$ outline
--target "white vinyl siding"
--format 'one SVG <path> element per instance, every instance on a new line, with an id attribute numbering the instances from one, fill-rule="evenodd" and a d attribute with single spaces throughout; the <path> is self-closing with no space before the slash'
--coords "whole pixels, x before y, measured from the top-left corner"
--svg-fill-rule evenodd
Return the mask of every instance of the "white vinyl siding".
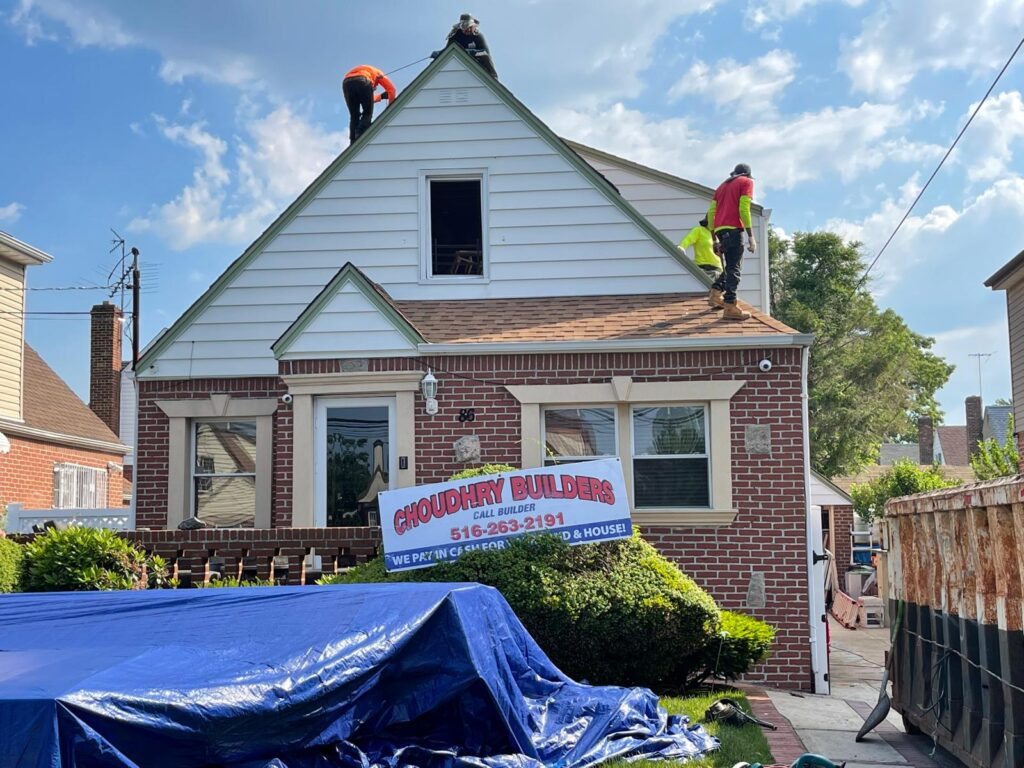
<path id="1" fill-rule="evenodd" d="M 94 509 L 107 507 L 108 476 L 106 470 L 68 463 L 54 465 L 54 507 L 60 509 Z"/>
<path id="2" fill-rule="evenodd" d="M 130 367 L 122 370 L 120 402 L 120 416 L 118 436 L 122 443 L 132 448 L 133 452 L 125 455 L 123 461 L 124 465 L 131 466 L 134 462 L 135 435 L 136 429 L 136 394 L 133 371 Z"/>
<path id="3" fill-rule="evenodd" d="M 622 195 L 646 218 L 673 243 L 679 243 L 707 212 L 711 199 L 710 195 L 704 197 L 690 190 L 647 176 L 598 156 L 582 151 L 581 156 L 617 187 Z M 740 299 L 766 313 L 771 311 L 764 298 L 768 295 L 767 284 L 767 224 L 763 216 L 752 212 L 752 223 L 759 250 L 753 254 L 745 251 L 739 294 Z M 692 249 L 688 253 L 692 258 Z"/>
<path id="4" fill-rule="evenodd" d="M 702 291 L 704 285 L 663 249 L 471 73 L 454 59 L 430 79 L 400 110 L 337 174 L 162 354 L 150 374 L 158 377 L 275 375 L 278 367 L 269 347 L 347 261 L 352 263 L 397 300 L 464 299 Z M 424 286 L 421 275 L 421 229 L 426 226 L 418 186 L 421 176 L 470 168 L 486 171 L 485 222 L 488 280 L 438 280 Z M 379 338 L 368 350 L 357 307 L 343 324 L 355 347 L 317 350 L 335 357 L 393 352 L 394 338 Z"/>
<path id="5" fill-rule="evenodd" d="M 24 303 L 25 266 L 0 259 L 0 417 L 20 420 L 22 416 L 22 386 L 24 327 Z"/>
<path id="6" fill-rule="evenodd" d="M 1015 432 L 1019 433 L 1024 427 L 1024 279 L 1008 287 L 1006 291 L 1012 384 L 1014 411 Z"/>

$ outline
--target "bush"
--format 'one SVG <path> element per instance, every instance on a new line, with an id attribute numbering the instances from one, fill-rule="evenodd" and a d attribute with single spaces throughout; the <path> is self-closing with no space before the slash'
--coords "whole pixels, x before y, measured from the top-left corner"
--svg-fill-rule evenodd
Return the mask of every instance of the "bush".
<path id="1" fill-rule="evenodd" d="M 924 468 L 905 459 L 894 462 L 889 470 L 876 479 L 864 484 L 853 484 L 850 492 L 854 505 L 854 511 L 865 520 L 881 519 L 885 513 L 885 504 L 889 499 L 960 485 L 959 481 L 945 478 L 938 466 Z"/>
<path id="2" fill-rule="evenodd" d="M 464 553 L 458 560 L 429 568 L 387 575 L 380 559 L 340 575 L 323 579 L 320 583 L 353 583 L 395 581 L 476 582 L 496 587 L 554 663 L 570 676 L 597 684 L 641 685 L 650 687 L 681 686 L 687 657 L 699 651 L 718 632 L 719 612 L 712 598 L 636 533 L 629 539 L 570 547 L 559 536 L 537 535 L 509 540 L 503 550 L 477 550 Z"/>
<path id="3" fill-rule="evenodd" d="M 23 556 L 23 547 L 8 538 L 0 537 L 0 593 L 14 592 L 19 591 L 20 573 Z"/>
<path id="4" fill-rule="evenodd" d="M 710 678 L 735 680 L 751 670 L 756 665 L 766 660 L 775 635 L 775 629 L 768 624 L 752 617 L 723 610 L 718 635 L 712 638 L 703 649 L 686 660 L 686 688 L 692 688 Z"/>
<path id="5" fill-rule="evenodd" d="M 480 476 L 505 474 L 504 473 L 516 471 L 516 467 L 506 464 L 485 464 L 478 467 L 464 469 L 452 475 L 449 480 L 453 481 L 467 479 Z"/>
<path id="6" fill-rule="evenodd" d="M 272 580 L 256 578 L 246 580 L 235 577 L 221 577 L 214 578 L 207 582 L 201 582 L 194 584 L 198 588 L 220 588 L 243 587 L 261 587 L 276 586 L 276 582 Z"/>
<path id="7" fill-rule="evenodd" d="M 143 550 L 117 535 L 114 531 L 79 527 L 70 527 L 65 529 L 52 529 L 37 536 L 25 546 L 22 567 L 22 589 L 29 592 L 46 591 L 74 591 L 136 589 L 162 586 L 166 579 L 166 567 L 162 558 L 147 555 Z"/>

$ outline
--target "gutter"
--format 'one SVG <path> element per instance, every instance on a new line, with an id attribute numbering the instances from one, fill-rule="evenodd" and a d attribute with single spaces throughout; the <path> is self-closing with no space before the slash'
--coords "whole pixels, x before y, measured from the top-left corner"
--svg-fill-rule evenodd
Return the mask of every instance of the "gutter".
<path id="1" fill-rule="evenodd" d="M 809 424 L 809 401 L 808 376 L 810 348 L 805 346 L 802 353 L 801 374 L 801 409 L 803 444 L 803 467 L 805 494 L 805 523 L 807 587 L 808 591 L 809 637 L 813 693 L 829 695 L 830 689 L 827 673 L 827 649 L 818 649 L 818 627 L 821 621 L 813 597 L 816 579 L 814 571 L 814 542 L 811 534 L 813 507 L 810 496 L 811 475 Z M 825 675 L 825 691 L 818 690 L 818 676 L 823 671 Z M 819 669 L 819 652 L 826 660 L 826 670 Z M 826 611 L 823 603 L 820 610 Z"/>
<path id="2" fill-rule="evenodd" d="M 677 337 L 655 338 L 563 341 L 487 342 L 448 343 L 426 343 L 417 345 L 417 350 L 422 354 L 493 354 L 550 353 L 625 351 L 661 351 L 750 348 L 756 349 L 794 347 L 809 348 L 813 341 L 813 334 L 797 334 L 681 338 Z"/>
<path id="3" fill-rule="evenodd" d="M 104 441 L 85 437 L 64 434 L 36 428 L 11 422 L 0 421 L 0 428 L 5 434 L 19 436 L 50 443 L 54 443 L 71 447 L 114 454 L 125 455 L 132 452 L 132 448 L 121 443 Z"/>

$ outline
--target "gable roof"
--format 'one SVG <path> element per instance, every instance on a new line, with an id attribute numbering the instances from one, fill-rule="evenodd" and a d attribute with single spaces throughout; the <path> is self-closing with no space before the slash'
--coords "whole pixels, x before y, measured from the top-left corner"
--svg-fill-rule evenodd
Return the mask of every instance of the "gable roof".
<path id="1" fill-rule="evenodd" d="M 433 74 L 454 58 L 463 62 L 468 70 L 483 83 L 518 117 L 537 132 L 538 136 L 582 175 L 650 239 L 694 277 L 701 285 L 710 286 L 710 279 L 696 265 L 618 193 L 617 189 L 531 112 L 501 83 L 489 75 L 458 45 L 450 45 L 411 82 L 370 126 L 359 139 L 339 154 L 303 192 L 278 217 L 216 280 L 178 319 L 175 323 L 151 343 L 139 360 L 139 370 L 144 373 L 164 350 L 228 287 L 235 277 L 251 263 L 271 240 L 294 219 L 313 197 L 317 195 L 401 110 L 402 106 L 418 92 Z"/>
<path id="2" fill-rule="evenodd" d="M 52 261 L 53 256 L 15 238 L 6 232 L 0 231 L 0 256 L 24 265 L 38 265 Z"/>
<path id="3" fill-rule="evenodd" d="M 920 457 L 920 448 L 919 443 L 900 444 L 892 443 L 883 443 L 880 447 L 880 451 L 878 460 L 878 464 L 885 466 L 891 465 L 900 460 L 908 460 L 916 463 Z"/>
<path id="4" fill-rule="evenodd" d="M 967 431 L 965 426 L 938 426 L 935 431 L 941 446 L 945 465 L 958 466 L 970 466 Z"/>
<path id="5" fill-rule="evenodd" d="M 56 434 L 115 444 L 120 444 L 119 439 L 107 426 L 67 385 L 60 377 L 38 354 L 33 348 L 24 344 L 23 426 Z"/>
<path id="6" fill-rule="evenodd" d="M 828 494 L 834 494 L 844 505 L 852 505 L 853 502 L 847 491 L 839 487 L 828 478 L 813 469 L 811 471 L 811 486 L 812 503 L 816 503 L 820 506 L 822 501 L 829 501 Z M 836 505 L 833 500 L 832 505 Z M 819 487 L 815 487 L 816 483 Z"/>
<path id="7" fill-rule="evenodd" d="M 275 357 L 279 358 L 285 354 L 302 333 L 329 304 L 346 284 L 352 284 L 380 312 L 389 320 L 396 330 L 400 333 L 414 346 L 425 341 L 424 338 L 382 287 L 372 281 L 360 270 L 349 262 L 344 265 L 271 347 Z"/>
<path id="8" fill-rule="evenodd" d="M 639 174 L 709 199 L 714 195 L 715 189 L 704 185 L 639 163 L 565 138 L 565 141 L 570 148 L 579 153 L 592 155 L 609 163 L 627 168 Z M 750 207 L 752 212 L 756 214 L 763 214 L 764 210 L 763 206 L 752 202 Z"/>
<path id="9" fill-rule="evenodd" d="M 1015 277 L 1017 271 L 1024 263 L 1024 251 L 1022 251 L 997 271 L 983 283 L 985 286 L 997 290 L 1004 289 L 1009 281 Z"/>

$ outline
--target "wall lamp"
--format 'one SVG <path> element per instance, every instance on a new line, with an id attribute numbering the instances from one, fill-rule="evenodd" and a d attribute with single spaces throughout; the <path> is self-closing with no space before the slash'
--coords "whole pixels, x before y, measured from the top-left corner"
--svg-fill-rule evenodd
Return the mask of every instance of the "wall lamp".
<path id="1" fill-rule="evenodd" d="M 421 390 L 426 402 L 426 414 L 433 415 L 438 412 L 438 404 L 436 398 L 438 383 L 436 378 L 428 367 L 428 371 L 421 381 Z"/>

